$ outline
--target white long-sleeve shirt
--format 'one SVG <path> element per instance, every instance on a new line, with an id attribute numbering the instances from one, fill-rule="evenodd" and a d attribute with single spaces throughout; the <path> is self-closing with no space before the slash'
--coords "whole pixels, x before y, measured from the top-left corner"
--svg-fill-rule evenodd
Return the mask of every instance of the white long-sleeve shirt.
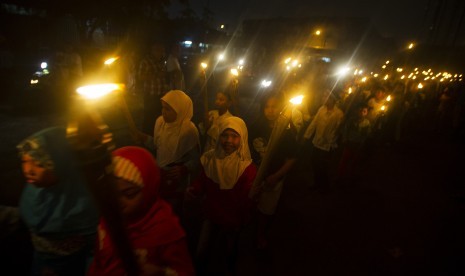
<path id="1" fill-rule="evenodd" d="M 325 151 L 329 151 L 333 148 L 337 148 L 337 141 L 339 128 L 342 122 L 343 116 L 343 112 L 336 106 L 329 111 L 325 105 L 320 108 L 307 129 L 304 135 L 304 139 L 310 139 L 314 135 L 312 142 L 315 147 Z"/>

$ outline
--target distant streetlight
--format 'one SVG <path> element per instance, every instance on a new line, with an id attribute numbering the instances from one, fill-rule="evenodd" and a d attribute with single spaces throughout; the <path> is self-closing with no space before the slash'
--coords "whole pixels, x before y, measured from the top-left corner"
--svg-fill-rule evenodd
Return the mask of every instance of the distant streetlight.
<path id="1" fill-rule="evenodd" d="M 261 86 L 265 88 L 269 87 L 272 83 L 272 81 L 270 80 L 264 79 L 263 81 L 262 79 Z"/>
<path id="2" fill-rule="evenodd" d="M 415 44 L 414 43 L 410 43 L 408 46 L 409 51 L 410 50 L 414 48 Z"/>
<path id="3" fill-rule="evenodd" d="M 316 30 L 315 33 L 315 35 L 320 35 L 321 34 L 321 30 Z"/>

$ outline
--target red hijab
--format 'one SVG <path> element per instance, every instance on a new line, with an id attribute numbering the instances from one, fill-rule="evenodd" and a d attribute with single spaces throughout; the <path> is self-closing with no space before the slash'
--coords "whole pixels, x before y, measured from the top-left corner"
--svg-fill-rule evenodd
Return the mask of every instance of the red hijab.
<path id="1" fill-rule="evenodd" d="M 126 226 L 128 237 L 138 258 L 142 257 L 137 254 L 142 251 L 149 263 L 157 264 L 157 260 L 150 259 L 157 247 L 168 244 L 182 239 L 185 235 L 184 231 L 181 227 L 178 219 L 174 214 L 169 204 L 159 197 L 160 175 L 160 171 L 151 153 L 141 147 L 128 146 L 116 150 L 112 153 L 114 157 L 120 157 L 131 162 L 138 170 L 142 179 L 142 190 L 144 203 L 142 208 L 146 210 L 140 219 Z M 107 225 L 102 217 L 99 226 L 99 239 L 95 254 L 94 261 L 89 272 L 90 275 L 121 275 L 125 274 L 121 261 L 116 255 L 116 251 L 107 231 Z M 114 175 L 118 175 L 117 168 Z"/>

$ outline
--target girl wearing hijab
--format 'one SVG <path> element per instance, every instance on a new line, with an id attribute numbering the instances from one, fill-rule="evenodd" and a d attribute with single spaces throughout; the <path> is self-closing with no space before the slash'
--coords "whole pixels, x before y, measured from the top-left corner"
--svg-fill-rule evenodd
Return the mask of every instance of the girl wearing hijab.
<path id="1" fill-rule="evenodd" d="M 254 202 L 249 198 L 248 194 L 256 175 L 256 168 L 252 161 L 248 144 L 248 134 L 246 126 L 243 120 L 233 116 L 224 119 L 219 127 L 220 136 L 215 148 L 203 154 L 201 161 L 203 169 L 199 176 L 192 184 L 187 193 L 187 197 L 194 197 L 205 196 L 204 209 L 206 220 L 202 232 L 197 253 L 201 265 L 205 265 L 204 260 L 220 255 L 222 251 L 227 253 L 228 263 L 228 269 L 234 270 L 239 231 L 244 224 L 249 221 Z M 222 241 L 226 243 L 223 248 L 218 249 L 210 257 L 211 245 L 220 244 Z"/>
<path id="2" fill-rule="evenodd" d="M 147 135 L 138 131 L 139 140 L 144 141 L 145 146 L 156 151 L 156 158 L 162 173 L 161 177 L 162 183 L 160 188 L 161 196 L 171 203 L 176 213 L 180 214 L 183 195 L 189 182 L 189 175 L 196 172 L 199 164 L 200 150 L 199 134 L 197 129 L 191 119 L 193 115 L 193 107 L 192 100 L 183 91 L 177 90 L 171 90 L 166 95 L 161 98 L 162 108 L 162 116 L 158 117 L 155 124 L 154 133 L 153 137 Z"/>
<path id="3" fill-rule="evenodd" d="M 71 149 L 66 138 L 66 129 L 59 127 L 55 127 L 40 131 L 21 142 L 17 147 L 22 161 L 22 171 L 28 183 L 22 193 L 19 206 L 21 217 L 30 230 L 31 238 L 34 248 L 34 257 L 32 267 L 32 275 L 84 275 L 88 264 L 91 260 L 91 252 L 95 237 L 98 221 L 98 213 L 87 190 L 86 183 L 78 168 L 77 161 L 73 158 Z"/>
<path id="4" fill-rule="evenodd" d="M 129 240 L 132 245 L 142 273 L 149 275 L 194 275 L 194 271 L 188 251 L 184 232 L 180 225 L 169 204 L 159 196 L 160 178 L 160 170 L 151 153 L 140 147 L 129 146 L 114 150 L 113 157 L 114 175 L 116 179 L 116 188 L 126 230 Z M 108 226 L 102 217 L 98 229 L 98 245 L 96 249 L 94 261 L 89 270 L 89 275 L 126 275 L 121 259 L 117 255 L 114 245 L 108 234 Z"/>

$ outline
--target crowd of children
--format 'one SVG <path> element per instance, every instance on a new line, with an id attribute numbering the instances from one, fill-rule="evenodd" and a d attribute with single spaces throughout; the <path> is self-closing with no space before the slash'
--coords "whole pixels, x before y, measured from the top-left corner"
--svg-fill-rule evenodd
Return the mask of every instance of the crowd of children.
<path id="1" fill-rule="evenodd" d="M 331 182 L 329 170 L 331 157 L 339 146 L 340 159 L 334 177 L 339 180 L 352 178 L 358 171 L 360 160 L 365 153 L 367 144 L 380 129 L 381 107 L 386 99 L 384 90 L 378 87 L 372 97 L 359 102 L 349 110 L 345 102 L 338 107 L 337 93 L 323 93 L 322 104 L 311 118 L 300 112 L 290 112 L 300 116 L 297 125 L 291 115 L 283 132 L 277 136 L 273 134 L 287 104 L 284 94 L 277 91 L 263 96 L 259 117 L 248 127 L 245 121 L 230 112 L 231 98 L 226 92 L 217 92 L 214 109 L 208 112 L 208 120 L 198 127 L 192 122 L 193 102 L 187 94 L 180 90 L 171 90 L 159 98 L 163 113 L 156 119 L 152 136 L 136 129 L 130 129 L 137 144 L 116 149 L 112 154 L 113 183 L 127 237 L 133 249 L 140 273 L 147 275 L 209 275 L 211 263 L 222 264 L 225 271 L 234 275 L 238 253 L 239 237 L 244 227 L 251 223 L 256 225 L 256 247 L 263 250 L 268 247 L 267 231 L 277 208 L 287 175 L 298 160 L 302 145 L 309 144 L 314 187 L 324 194 L 329 191 Z M 103 215 L 98 223 L 98 212 L 86 187 L 86 181 L 76 162 L 66 138 L 66 129 L 55 127 L 34 134 L 18 145 L 24 176 L 27 182 L 19 207 L 21 218 L 29 229 L 34 247 L 32 275 L 126 275 L 126 268 L 113 239 L 108 230 L 110 226 Z M 188 203 L 194 200 L 202 202 L 201 232 L 194 238 L 195 246 L 188 246 L 189 231 L 185 209 Z M 260 183 L 256 183 L 258 172 L 264 172 Z M 271 139 L 276 147 L 270 149 Z"/>

